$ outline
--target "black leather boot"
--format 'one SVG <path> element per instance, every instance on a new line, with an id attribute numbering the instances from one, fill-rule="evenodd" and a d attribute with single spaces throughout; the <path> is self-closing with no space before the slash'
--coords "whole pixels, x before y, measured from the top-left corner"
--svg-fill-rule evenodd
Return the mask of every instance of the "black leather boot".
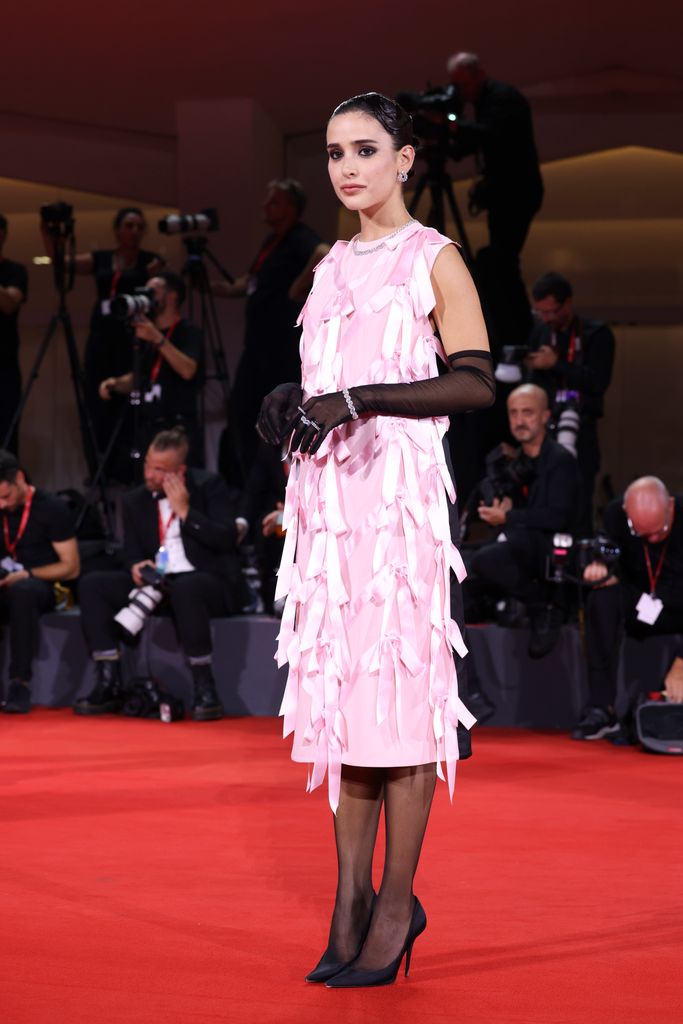
<path id="1" fill-rule="evenodd" d="M 96 682 L 94 687 L 90 694 L 77 700 L 73 706 L 74 713 L 81 715 L 97 715 L 120 712 L 124 704 L 120 676 L 120 660 L 95 660 Z"/>
<path id="2" fill-rule="evenodd" d="M 204 721 L 221 719 L 224 715 L 224 710 L 216 691 L 215 684 L 210 664 L 190 665 L 193 680 L 194 692 L 194 698 L 192 710 L 192 718 L 196 721 Z"/>
<path id="3" fill-rule="evenodd" d="M 21 680 L 16 679 L 9 682 L 8 690 L 6 700 L 3 706 L 3 712 L 13 714 L 22 714 L 29 713 L 31 709 L 31 693 L 28 683 Z"/>

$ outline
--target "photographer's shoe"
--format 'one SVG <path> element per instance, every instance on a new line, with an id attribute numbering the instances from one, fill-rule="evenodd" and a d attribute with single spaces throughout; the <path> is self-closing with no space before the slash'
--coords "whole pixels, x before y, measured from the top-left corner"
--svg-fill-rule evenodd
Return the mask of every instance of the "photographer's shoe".
<path id="1" fill-rule="evenodd" d="M 570 734 L 572 739 L 581 740 L 595 740 L 609 737 L 618 733 L 620 728 L 613 713 L 608 709 L 600 707 L 590 707 L 574 730 Z"/>
<path id="2" fill-rule="evenodd" d="M 8 689 L 7 697 L 2 709 L 5 713 L 14 714 L 25 714 L 30 712 L 31 708 L 31 692 L 28 684 L 20 680 L 11 680 Z"/>
<path id="3" fill-rule="evenodd" d="M 555 647 L 559 639 L 562 622 L 562 614 L 559 609 L 551 605 L 543 605 L 530 609 L 530 631 L 528 649 L 529 656 L 534 659 L 539 659 L 548 655 Z"/>
<path id="4" fill-rule="evenodd" d="M 121 711 L 124 703 L 120 680 L 120 661 L 113 659 L 95 660 L 96 682 L 94 687 L 90 694 L 77 700 L 73 706 L 74 713 L 81 715 L 99 715 L 109 713 L 115 713 Z"/>
<path id="5" fill-rule="evenodd" d="M 217 720 L 224 717 L 224 710 L 217 694 L 210 664 L 190 665 L 193 679 L 194 697 L 192 711 L 192 720 L 199 721 Z"/>

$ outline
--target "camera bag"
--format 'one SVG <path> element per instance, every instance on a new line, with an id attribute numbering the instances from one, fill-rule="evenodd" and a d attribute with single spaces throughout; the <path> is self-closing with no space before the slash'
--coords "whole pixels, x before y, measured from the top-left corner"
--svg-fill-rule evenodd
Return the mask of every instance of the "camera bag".
<path id="1" fill-rule="evenodd" d="M 143 677 L 138 677 L 133 680 L 130 688 L 127 693 L 122 713 L 130 717 L 151 718 L 161 719 L 166 722 L 184 719 L 184 702 L 163 690 L 155 679 Z"/>
<path id="2" fill-rule="evenodd" d="M 650 752 L 670 754 L 683 754 L 683 705 L 662 700 L 645 700 L 635 710 L 635 723 L 638 739 L 645 749 Z"/>

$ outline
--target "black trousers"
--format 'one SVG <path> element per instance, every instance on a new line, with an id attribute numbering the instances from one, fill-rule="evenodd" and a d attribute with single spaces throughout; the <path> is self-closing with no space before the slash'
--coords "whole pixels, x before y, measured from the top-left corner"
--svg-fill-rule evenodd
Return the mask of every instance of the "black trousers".
<path id="1" fill-rule="evenodd" d="M 683 611 L 664 608 L 653 626 L 638 621 L 635 608 L 642 592 L 624 581 L 610 586 L 594 589 L 589 593 L 586 603 L 586 645 L 590 702 L 594 706 L 613 707 L 616 700 L 617 674 L 621 644 L 625 634 L 643 639 L 649 636 L 683 633 Z"/>
<path id="2" fill-rule="evenodd" d="M 465 586 L 479 592 L 492 592 L 515 598 L 527 604 L 533 604 L 545 600 L 548 590 L 545 575 L 546 558 L 549 550 L 548 541 L 544 535 L 533 531 L 516 531 L 509 533 L 507 541 L 487 544 L 474 553 L 471 560 L 472 578 L 466 582 Z"/>
<path id="3" fill-rule="evenodd" d="M 39 579 L 29 578 L 0 589 L 0 621 L 9 623 L 10 647 L 9 678 L 13 680 L 30 681 L 32 674 L 32 663 L 37 653 L 40 639 L 40 615 L 52 610 L 55 602 L 53 584 Z"/>
<path id="4" fill-rule="evenodd" d="M 170 607 L 182 650 L 187 658 L 200 658 L 212 654 L 210 619 L 230 614 L 234 609 L 230 585 L 218 576 L 205 572 L 194 572 L 167 575 L 168 595 L 166 601 Z M 87 645 L 91 653 L 116 649 L 122 635 L 113 616 L 128 603 L 128 594 L 135 588 L 130 575 L 127 571 L 94 572 L 82 578 L 79 589 L 79 600 L 81 608 L 81 620 Z"/>

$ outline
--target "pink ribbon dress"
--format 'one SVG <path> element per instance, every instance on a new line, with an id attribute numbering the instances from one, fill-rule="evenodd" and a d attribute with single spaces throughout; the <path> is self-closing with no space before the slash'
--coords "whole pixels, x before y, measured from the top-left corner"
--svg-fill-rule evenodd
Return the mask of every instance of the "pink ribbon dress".
<path id="1" fill-rule="evenodd" d="M 442 450 L 448 417 L 418 419 L 378 415 L 359 418 L 331 431 L 315 456 L 296 454 L 288 480 L 283 525 L 287 533 L 275 597 L 286 596 L 277 654 L 278 664 L 290 663 L 282 709 L 285 736 L 294 731 L 292 759 L 312 764 L 307 788 L 320 786 L 327 770 L 330 805 L 337 811 L 342 764 L 372 767 L 425 765 L 445 761 L 451 797 L 458 753 L 457 721 L 470 728 L 475 720 L 459 699 L 453 649 L 463 656 L 467 653 L 460 631 L 450 615 L 450 570 L 463 580 L 465 566 L 450 537 L 447 500 L 456 499 Z M 415 221 L 376 251 L 355 253 L 350 243 L 337 242 L 316 270 L 313 287 L 302 312 L 302 377 L 305 399 L 361 384 L 409 382 L 436 376 L 441 344 L 434 336 L 428 317 L 436 303 L 429 275 L 437 255 L 451 240 Z"/>

